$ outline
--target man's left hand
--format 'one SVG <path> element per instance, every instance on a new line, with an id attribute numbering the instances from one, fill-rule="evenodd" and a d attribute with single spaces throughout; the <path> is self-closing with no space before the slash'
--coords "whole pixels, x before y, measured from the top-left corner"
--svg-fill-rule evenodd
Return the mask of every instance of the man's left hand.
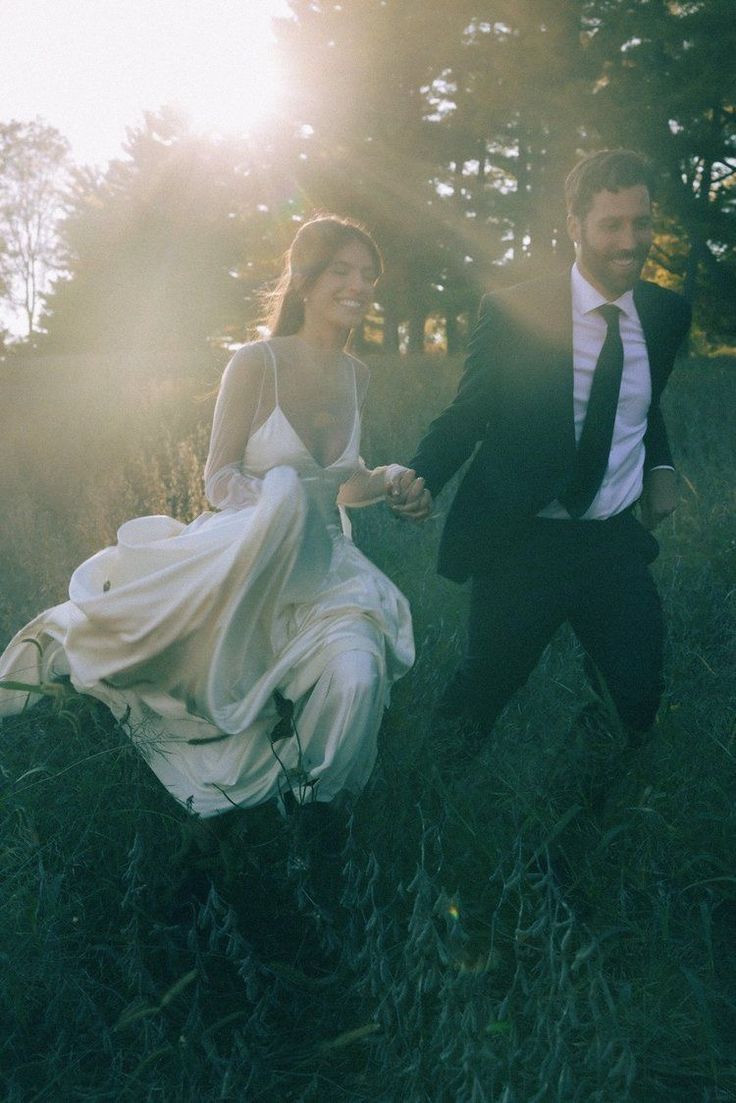
<path id="1" fill-rule="evenodd" d="M 639 502 L 641 522 L 647 530 L 652 530 L 674 511 L 678 503 L 677 476 L 675 471 L 669 468 L 657 468 L 648 472 L 645 477 L 642 495 Z"/>

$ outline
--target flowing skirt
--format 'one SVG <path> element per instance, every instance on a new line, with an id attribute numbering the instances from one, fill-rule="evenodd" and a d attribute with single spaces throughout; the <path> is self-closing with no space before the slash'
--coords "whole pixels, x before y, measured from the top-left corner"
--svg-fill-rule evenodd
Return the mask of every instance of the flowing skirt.
<path id="1" fill-rule="evenodd" d="M 203 817 L 260 803 L 291 789 L 299 799 L 332 800 L 341 790 L 361 791 L 375 762 L 377 734 L 391 684 L 412 666 L 414 653 L 410 614 L 404 595 L 319 511 L 292 468 L 278 466 L 266 474 L 258 503 L 248 508 L 203 515 L 187 526 L 165 516 L 135 518 L 120 527 L 117 544 L 94 555 L 72 574 L 68 601 L 41 614 L 15 636 L 0 659 L 0 681 L 45 682 L 67 675 L 77 690 L 102 700 L 122 723 L 153 770 L 175 798 Z M 28 699 L 27 693 L 0 688 L 0 716 L 20 711 Z M 285 710 L 294 714 L 271 738 Z"/>

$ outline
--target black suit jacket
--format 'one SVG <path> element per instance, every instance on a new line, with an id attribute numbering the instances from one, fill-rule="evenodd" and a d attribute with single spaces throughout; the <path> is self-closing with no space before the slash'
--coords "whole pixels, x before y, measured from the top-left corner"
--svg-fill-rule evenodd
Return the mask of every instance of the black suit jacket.
<path id="1" fill-rule="evenodd" d="M 575 455 L 573 390 L 572 311 L 570 271 L 510 288 L 485 297 L 455 400 L 431 424 L 410 464 L 424 479 L 433 497 L 474 452 L 450 509 L 441 540 L 438 570 L 459 582 L 476 572 L 503 545 L 508 545 L 530 519 L 557 497 L 564 486 Z M 651 371 L 652 397 L 645 437 L 645 469 L 672 462 L 659 400 L 690 321 L 690 307 L 679 295 L 648 282 L 639 281 L 634 290 L 634 299 L 644 331 Z"/>

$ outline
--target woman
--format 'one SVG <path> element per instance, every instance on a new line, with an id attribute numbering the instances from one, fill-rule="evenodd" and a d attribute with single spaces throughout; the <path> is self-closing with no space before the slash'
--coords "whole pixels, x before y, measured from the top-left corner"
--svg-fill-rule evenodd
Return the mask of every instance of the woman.
<path id="1" fill-rule="evenodd" d="M 411 666 L 414 656 L 409 608 L 400 592 L 351 543 L 343 509 L 409 491 L 408 511 L 419 518 L 427 511 L 421 483 L 399 465 L 368 470 L 359 457 L 360 413 L 368 381 L 367 367 L 344 350 L 351 331 L 364 317 L 381 271 L 381 256 L 367 232 L 347 221 L 325 216 L 303 225 L 295 237 L 274 301 L 270 339 L 242 347 L 225 369 L 217 402 L 205 475 L 206 496 L 219 512 L 205 514 L 186 526 L 168 517 L 140 517 L 122 525 L 116 546 L 102 550 L 76 570 L 71 580 L 69 601 L 42 614 L 14 638 L 0 661 L 0 679 L 45 682 L 68 674 L 75 688 L 103 700 L 121 720 L 159 778 L 176 799 L 203 818 L 276 798 L 282 803 L 326 802 L 361 791 L 375 762 L 377 734 L 391 684 Z M 0 715 L 21 710 L 27 694 L 0 689 Z"/>

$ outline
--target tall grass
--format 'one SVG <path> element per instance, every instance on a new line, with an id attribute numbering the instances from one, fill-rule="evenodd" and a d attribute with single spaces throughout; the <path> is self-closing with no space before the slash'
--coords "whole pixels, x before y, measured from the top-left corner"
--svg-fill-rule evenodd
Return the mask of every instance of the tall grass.
<path id="1" fill-rule="evenodd" d="M 401 525 L 380 508 L 355 514 L 356 541 L 405 589 L 414 609 L 419 657 L 414 671 L 398 685 L 384 725 L 379 765 L 350 822 L 340 860 L 339 905 L 324 902 L 296 853 L 290 828 L 268 807 L 226 817 L 214 827 L 190 821 L 164 792 L 102 707 L 72 693 L 3 724 L 0 747 L 2 862 L 0 1060 L 5 1098 L 15 1103 L 37 1100 L 264 1101 L 280 1100 L 540 1103 L 723 1103 L 736 1098 L 736 879 L 734 609 L 736 598 L 736 459 L 732 426 L 736 380 L 733 362 L 692 361 L 678 368 L 667 410 L 683 479 L 683 504 L 664 532 L 656 572 L 668 615 L 667 691 L 654 744 L 627 758 L 615 742 L 589 746 L 570 733 L 587 693 L 574 640 L 563 630 L 501 719 L 477 766 L 467 776 L 450 774 L 428 738 L 431 709 L 461 647 L 465 594 L 433 574 L 438 519 L 419 529 Z M 185 519 L 202 509 L 198 470 L 206 444 L 208 375 L 141 392 L 116 375 L 105 393 L 64 365 L 61 373 L 29 388 L 13 379 L 14 424 L 22 413 L 26 428 L 0 439 L 4 495 L 0 544 L 5 574 L 0 627 L 4 638 L 40 608 L 64 598 L 65 581 L 78 560 L 113 538 L 116 524 L 133 513 L 171 511 Z M 369 462 L 408 458 L 422 428 L 451 394 L 459 363 L 427 360 L 376 360 L 364 451 Z"/>

